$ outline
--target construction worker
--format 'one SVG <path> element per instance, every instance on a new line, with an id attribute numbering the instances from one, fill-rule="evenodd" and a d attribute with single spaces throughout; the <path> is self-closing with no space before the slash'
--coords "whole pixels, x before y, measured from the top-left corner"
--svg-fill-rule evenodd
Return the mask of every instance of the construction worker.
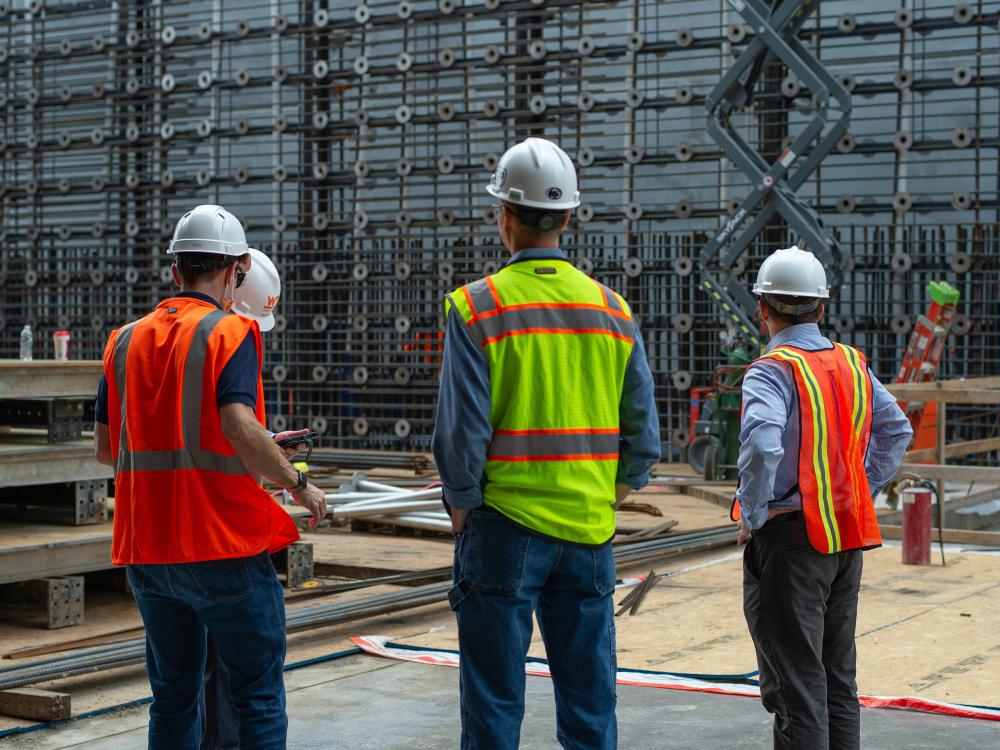
<path id="1" fill-rule="evenodd" d="M 234 291 L 232 311 L 243 317 L 257 322 L 262 333 L 272 330 L 275 324 L 274 311 L 280 299 L 281 293 L 281 284 L 278 271 L 268 256 L 255 248 L 248 248 L 251 265 L 242 284 Z M 300 449 L 296 447 L 291 450 L 291 456 Z M 302 434 L 309 431 L 302 429 Z"/>
<path id="2" fill-rule="evenodd" d="M 149 315 L 112 332 L 106 347 L 95 429 L 98 459 L 115 468 L 116 497 L 112 549 L 112 563 L 124 566 L 146 629 L 148 673 L 153 691 L 148 738 L 150 748 L 197 749 L 203 737 L 198 702 L 206 656 L 206 633 L 211 631 L 229 675 L 232 698 L 239 715 L 241 749 L 284 748 L 287 729 L 282 671 L 285 647 L 285 617 L 282 593 L 269 555 L 299 538 L 291 518 L 258 483 L 257 475 L 289 489 L 296 501 L 311 512 L 313 524 L 326 516 L 325 495 L 289 463 L 275 442 L 288 434 L 272 436 L 263 428 L 260 328 L 255 321 L 226 312 L 250 264 L 245 235 L 237 218 L 219 206 L 202 205 L 182 216 L 168 251 L 174 255 L 173 278 L 182 291 L 162 301 Z"/>
<path id="3" fill-rule="evenodd" d="M 198 701 L 202 719 L 202 733 L 201 750 L 230 750 L 239 748 L 239 715 L 231 697 L 229 674 L 214 638 L 208 632 L 204 684 Z M 272 261 L 261 251 L 249 247 L 250 266 L 242 283 L 236 287 L 233 293 L 232 311 L 246 318 L 257 321 L 262 333 L 269 331 L 275 326 L 273 312 L 281 295 L 280 277 Z M 282 452 L 289 461 L 303 448 L 302 444 L 282 447 Z M 281 433 L 282 438 L 298 436 L 310 432 L 306 429 Z M 256 368 L 257 362 L 255 357 L 252 364 Z"/>
<path id="4" fill-rule="evenodd" d="M 504 153 L 486 191 L 497 199 L 497 222 L 501 241 L 512 256 L 499 272 L 465 286 L 445 298 L 446 332 L 436 424 L 432 444 L 456 538 L 454 585 L 448 598 L 457 614 L 461 655 L 461 748 L 517 749 L 524 710 L 525 658 L 531 641 L 533 613 L 537 616 L 555 687 L 559 741 L 567 748 L 616 748 L 616 664 L 612 596 L 616 579 L 611 540 L 615 532 L 614 503 L 645 484 L 661 449 L 652 379 L 637 326 L 623 297 L 576 269 L 559 247 L 559 239 L 580 199 L 573 162 L 555 143 L 531 137 Z"/>
<path id="5" fill-rule="evenodd" d="M 744 553 L 744 611 L 757 654 L 763 705 L 774 717 L 774 747 L 791 750 L 844 750 L 860 748 L 859 707 L 856 686 L 855 628 L 864 550 L 882 545 L 872 500 L 896 474 L 912 435 L 910 424 L 894 399 L 871 372 L 859 350 L 829 341 L 818 328 L 829 293 L 824 267 L 812 253 L 793 247 L 776 251 L 762 263 L 752 292 L 760 296 L 759 311 L 769 335 L 769 344 L 743 377 L 738 490 L 733 510 L 739 521 L 738 540 L 746 545 Z"/>

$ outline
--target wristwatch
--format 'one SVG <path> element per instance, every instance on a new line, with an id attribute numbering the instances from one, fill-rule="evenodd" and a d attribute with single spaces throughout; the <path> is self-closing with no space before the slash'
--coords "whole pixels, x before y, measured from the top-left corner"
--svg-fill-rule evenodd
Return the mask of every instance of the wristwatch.
<path id="1" fill-rule="evenodd" d="M 297 471 L 298 483 L 293 487 L 285 489 L 293 495 L 303 491 L 307 486 L 308 482 L 306 474 L 299 470 Z"/>

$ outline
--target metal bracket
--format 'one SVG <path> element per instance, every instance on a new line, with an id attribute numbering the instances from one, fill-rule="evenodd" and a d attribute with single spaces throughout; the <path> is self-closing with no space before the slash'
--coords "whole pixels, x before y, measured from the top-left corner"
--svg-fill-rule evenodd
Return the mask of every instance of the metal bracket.
<path id="1" fill-rule="evenodd" d="M 30 618 L 41 612 L 45 627 L 53 629 L 82 624 L 84 620 L 84 579 L 81 575 L 64 577 L 42 578 L 0 586 L 0 602 L 7 613 L 19 614 L 24 611 Z"/>
<path id="2" fill-rule="evenodd" d="M 297 542 L 271 556 L 278 574 L 284 576 L 284 584 L 286 588 L 296 588 L 314 577 L 313 543 Z"/>
<path id="3" fill-rule="evenodd" d="M 10 487 L 0 488 L 0 517 L 20 521 L 35 521 L 76 525 L 98 524 L 107 520 L 108 480 L 100 479 L 37 485 L 26 487 Z"/>
<path id="4" fill-rule="evenodd" d="M 0 425 L 16 427 L 46 428 L 49 443 L 59 443 L 81 440 L 87 400 L 92 402 L 94 398 L 29 398 L 27 399 L 0 399 Z"/>

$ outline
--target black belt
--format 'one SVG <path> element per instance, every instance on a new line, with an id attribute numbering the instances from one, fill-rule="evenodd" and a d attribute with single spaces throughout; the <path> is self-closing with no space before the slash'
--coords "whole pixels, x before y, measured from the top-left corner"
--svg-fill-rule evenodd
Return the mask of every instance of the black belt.
<path id="1" fill-rule="evenodd" d="M 802 510 L 797 510 L 780 513 L 766 522 L 761 528 L 771 528 L 791 523 L 802 523 L 804 517 Z"/>

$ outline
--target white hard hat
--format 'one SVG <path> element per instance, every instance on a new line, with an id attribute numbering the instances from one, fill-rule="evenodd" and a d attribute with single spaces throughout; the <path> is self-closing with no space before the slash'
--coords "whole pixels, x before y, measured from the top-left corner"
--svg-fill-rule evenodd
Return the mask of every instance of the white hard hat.
<path id="1" fill-rule="evenodd" d="M 756 295 L 784 295 L 817 298 L 829 298 L 829 293 L 825 269 L 818 259 L 810 252 L 794 246 L 778 250 L 764 260 L 758 272 L 757 278 L 752 290 Z"/>
<path id="2" fill-rule="evenodd" d="M 198 206 L 181 217 L 177 224 L 167 252 L 173 254 L 189 252 L 211 253 L 232 256 L 241 256 L 249 252 L 242 224 L 232 213 L 217 205 L 206 204 Z"/>
<path id="3" fill-rule="evenodd" d="M 271 260 L 263 252 L 250 247 L 248 251 L 251 257 L 251 266 L 243 282 L 233 293 L 232 311 L 243 317 L 258 321 L 262 333 L 271 330 L 275 323 L 273 311 L 279 300 L 281 292 L 281 282 L 277 271 Z"/>
<path id="4" fill-rule="evenodd" d="M 509 203 L 536 209 L 556 211 L 575 208 L 581 204 L 575 168 L 569 156 L 553 142 L 539 138 L 531 137 L 507 150 L 500 159 L 496 170 L 486 188 L 490 195 Z"/>

